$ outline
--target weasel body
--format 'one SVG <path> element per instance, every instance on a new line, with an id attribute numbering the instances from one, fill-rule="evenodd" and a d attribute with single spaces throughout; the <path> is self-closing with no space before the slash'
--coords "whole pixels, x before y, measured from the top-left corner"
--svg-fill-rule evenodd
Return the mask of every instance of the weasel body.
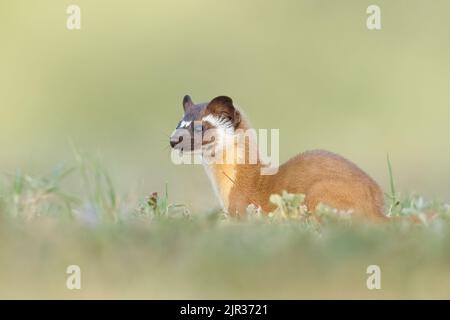
<path id="1" fill-rule="evenodd" d="M 336 154 L 322 150 L 306 151 L 292 158 L 280 166 L 277 172 L 271 175 L 262 175 L 260 170 L 266 166 L 257 155 L 256 161 L 242 163 L 237 154 L 248 156 L 248 139 L 243 138 L 244 143 L 236 143 L 237 139 L 226 139 L 231 137 L 235 138 L 252 128 L 246 116 L 233 105 L 233 101 L 229 97 L 221 96 L 217 97 L 208 103 L 194 104 L 189 96 L 185 96 L 183 103 L 185 114 L 170 139 L 170 143 L 173 149 L 199 151 L 203 154 L 211 154 L 211 150 L 221 150 L 225 155 L 231 153 L 235 155 L 223 163 L 219 162 L 203 163 L 209 178 L 224 210 L 233 215 L 238 215 L 244 213 L 250 204 L 254 204 L 265 212 L 271 212 L 275 207 L 269 200 L 271 194 L 281 194 L 284 190 L 290 193 L 301 193 L 305 195 L 305 203 L 309 211 L 314 211 L 320 203 L 340 210 L 351 211 L 354 215 L 372 220 L 382 220 L 386 219 L 383 213 L 384 201 L 383 193 L 375 181 L 361 169 L 348 160 Z M 202 135 L 200 142 L 195 143 L 194 139 L 186 139 L 186 133 Z M 205 132 L 217 131 L 213 138 Z"/>

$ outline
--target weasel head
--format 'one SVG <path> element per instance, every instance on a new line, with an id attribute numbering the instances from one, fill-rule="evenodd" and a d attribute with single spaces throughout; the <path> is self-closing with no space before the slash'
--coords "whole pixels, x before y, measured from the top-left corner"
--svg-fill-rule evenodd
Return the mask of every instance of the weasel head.
<path id="1" fill-rule="evenodd" d="M 234 136 L 235 131 L 239 126 L 241 122 L 241 116 L 239 111 L 234 107 L 232 99 L 226 96 L 219 96 L 207 103 L 194 104 L 190 96 L 186 95 L 183 100 L 184 115 L 176 127 L 170 138 L 170 146 L 175 149 L 185 152 L 204 151 L 221 148 L 225 145 L 227 138 Z"/>

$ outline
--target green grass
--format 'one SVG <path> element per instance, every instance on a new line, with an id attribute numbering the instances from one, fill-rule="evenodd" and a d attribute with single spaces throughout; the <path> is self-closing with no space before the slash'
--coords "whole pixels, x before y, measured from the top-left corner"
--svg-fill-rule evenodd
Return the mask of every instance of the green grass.
<path id="1" fill-rule="evenodd" d="M 32 177 L 20 171 L 4 175 L 0 190 L 0 298 L 290 298 L 450 298 L 450 208 L 448 204 L 425 200 L 419 196 L 402 196 L 395 191 L 391 165 L 388 159 L 391 184 L 389 213 L 394 220 L 384 225 L 368 225 L 356 223 L 346 214 L 337 215 L 332 209 L 324 208 L 320 213 L 323 223 L 319 224 L 302 208 L 303 196 L 284 193 L 270 198 L 279 207 L 267 217 L 254 208 L 249 208 L 247 217 L 241 221 L 233 220 L 214 208 L 208 213 L 193 213 L 185 206 L 171 203 L 167 184 L 162 193 L 150 192 L 139 197 L 116 194 L 112 177 L 102 164 L 100 157 L 87 156 L 74 148 L 75 164 L 71 166 L 59 166 L 47 175 Z M 65 288 L 66 267 L 71 264 L 80 265 L 82 272 L 82 291 L 71 291 Z M 382 289 L 371 291 L 366 288 L 366 267 L 372 264 L 380 265 L 382 272 Z M 79 191 L 72 191 L 72 185 L 80 185 Z"/>

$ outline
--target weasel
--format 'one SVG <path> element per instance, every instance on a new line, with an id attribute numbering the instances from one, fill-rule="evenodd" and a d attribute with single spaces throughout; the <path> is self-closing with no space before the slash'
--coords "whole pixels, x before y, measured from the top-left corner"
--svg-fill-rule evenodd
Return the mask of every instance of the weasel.
<path id="1" fill-rule="evenodd" d="M 301 153 L 282 164 L 273 175 L 262 175 L 261 170 L 265 165 L 257 154 L 256 161 L 249 163 L 240 161 L 236 155 L 227 161 L 210 163 L 206 161 L 203 163 L 224 211 L 233 216 L 238 216 L 245 213 L 248 206 L 252 203 L 266 213 L 270 212 L 276 208 L 269 200 L 271 194 L 280 194 L 284 191 L 305 195 L 305 204 L 309 212 L 314 212 L 320 203 L 339 210 L 351 211 L 354 216 L 379 221 L 386 219 L 383 213 L 384 205 L 383 193 L 375 181 L 366 173 L 350 161 L 336 154 L 322 150 L 314 150 Z M 239 154 L 245 148 L 243 155 L 249 156 L 249 139 L 244 139 L 244 143 L 237 144 L 235 138 L 252 128 L 246 116 L 233 104 L 233 100 L 226 96 L 219 96 L 207 103 L 194 104 L 190 96 L 185 96 L 183 100 L 184 115 L 170 138 L 170 145 L 174 151 L 197 152 L 202 156 L 214 154 L 219 150 L 225 153 Z M 201 139 L 194 139 L 196 135 Z M 209 131 L 216 134 L 207 134 Z"/>

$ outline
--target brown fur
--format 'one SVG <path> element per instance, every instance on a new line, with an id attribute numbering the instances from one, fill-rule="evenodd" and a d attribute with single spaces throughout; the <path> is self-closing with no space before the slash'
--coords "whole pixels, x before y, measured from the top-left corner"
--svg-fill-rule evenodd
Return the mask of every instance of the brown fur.
<path id="1" fill-rule="evenodd" d="M 214 176 L 218 191 L 226 208 L 231 215 L 238 215 L 244 213 L 249 204 L 253 204 L 262 208 L 263 212 L 269 212 L 276 208 L 269 202 L 270 194 L 281 194 L 284 189 L 290 193 L 300 193 L 305 194 L 305 203 L 309 211 L 314 211 L 319 203 L 341 210 L 353 210 L 355 215 L 373 220 L 382 220 L 387 219 L 383 213 L 384 203 L 383 193 L 375 181 L 357 166 L 348 160 L 336 154 L 322 150 L 307 151 L 292 158 L 280 166 L 277 175 L 261 175 L 260 170 L 262 165 L 259 161 L 255 164 L 211 164 L 211 170 Z M 250 125 L 241 112 L 241 121 L 238 128 L 243 129 L 249 129 Z"/>
<path id="2" fill-rule="evenodd" d="M 383 211 L 383 195 L 381 190 L 373 180 L 353 163 L 335 154 L 319 150 L 302 153 L 280 166 L 278 173 L 274 175 L 260 175 L 261 164 L 251 165 L 212 165 L 219 191 L 224 191 L 221 195 L 229 198 L 223 199 L 224 203 L 228 208 L 228 212 L 233 215 L 245 212 L 248 205 L 252 203 L 261 207 L 264 212 L 270 212 L 276 207 L 268 201 L 271 194 L 281 194 L 284 189 L 290 193 L 300 193 L 305 194 L 306 207 L 313 212 L 319 203 L 324 204 L 337 209 L 348 210 L 352 209 L 356 215 L 377 220 L 385 218 Z"/>

